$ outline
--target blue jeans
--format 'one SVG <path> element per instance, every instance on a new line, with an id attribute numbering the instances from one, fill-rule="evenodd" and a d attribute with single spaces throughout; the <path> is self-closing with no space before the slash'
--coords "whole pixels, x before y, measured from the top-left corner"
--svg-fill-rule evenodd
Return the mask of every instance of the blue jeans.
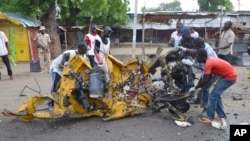
<path id="1" fill-rule="evenodd" d="M 237 81 L 235 80 L 227 80 L 223 78 L 220 78 L 217 83 L 217 84 L 211 92 L 209 96 L 208 103 L 207 115 L 210 120 L 214 120 L 215 116 L 215 111 L 219 117 L 222 118 L 226 118 L 226 114 L 225 114 L 222 102 L 221 96 L 224 91 L 231 86 Z"/>
<path id="2" fill-rule="evenodd" d="M 216 75 L 212 76 L 211 80 L 204 86 L 198 94 L 198 99 L 199 99 L 201 100 L 200 105 L 201 108 L 206 108 L 208 107 L 208 103 L 209 91 L 211 87 L 215 82 L 218 78 L 218 76 L 214 76 Z M 200 81 L 203 80 L 203 76 L 201 76 Z"/>
<path id="3" fill-rule="evenodd" d="M 224 55 L 220 54 L 218 54 L 218 58 L 222 59 L 228 62 L 229 64 L 231 61 L 231 54 Z"/>
<path id="4" fill-rule="evenodd" d="M 53 71 L 53 70 L 52 68 L 51 74 L 52 82 L 51 93 L 58 91 L 57 90 L 57 86 L 61 78 L 61 76 L 57 73 Z"/>

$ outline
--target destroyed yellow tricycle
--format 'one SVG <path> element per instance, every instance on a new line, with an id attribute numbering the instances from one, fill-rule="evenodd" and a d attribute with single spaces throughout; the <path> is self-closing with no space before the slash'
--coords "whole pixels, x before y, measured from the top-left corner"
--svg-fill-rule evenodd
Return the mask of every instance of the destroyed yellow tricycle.
<path id="1" fill-rule="evenodd" d="M 68 65 L 64 68 L 62 77 L 55 93 L 39 96 L 33 96 L 27 99 L 19 108 L 17 112 L 12 112 L 6 109 L 1 113 L 6 116 L 14 116 L 25 121 L 31 121 L 35 118 L 46 119 L 53 119 L 63 117 L 76 118 L 96 116 L 101 117 L 106 121 L 139 114 L 144 113 L 147 107 L 151 107 L 155 110 L 162 108 L 157 106 L 158 103 L 163 103 L 164 107 L 169 109 L 176 119 L 187 122 L 188 118 L 181 114 L 189 110 L 189 104 L 184 100 L 191 95 L 187 93 L 182 94 L 178 88 L 172 83 L 173 79 L 171 76 L 171 69 L 166 61 L 167 56 L 172 55 L 173 52 L 168 53 L 166 56 L 161 54 L 162 49 L 158 49 L 155 55 L 150 57 L 145 61 L 141 61 L 137 58 L 130 59 L 125 63 L 122 62 L 110 55 L 106 56 L 109 80 L 107 83 L 105 73 L 101 67 L 91 68 L 88 62 L 78 55 L 71 59 Z M 161 66 L 162 70 L 165 74 L 160 81 L 164 81 L 163 87 L 161 87 L 155 82 L 159 80 L 153 80 L 151 72 L 157 67 Z M 53 110 L 49 110 L 45 105 L 52 101 L 53 103 Z M 166 92 L 163 98 L 159 95 L 162 90 Z M 93 96 L 98 93 L 98 94 L 102 94 L 98 97 Z M 154 65 L 158 63 L 160 65 Z"/>

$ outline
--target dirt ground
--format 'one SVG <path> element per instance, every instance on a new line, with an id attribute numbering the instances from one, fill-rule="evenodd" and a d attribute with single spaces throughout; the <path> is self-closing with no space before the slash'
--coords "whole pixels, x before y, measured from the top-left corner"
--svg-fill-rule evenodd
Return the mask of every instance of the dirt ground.
<path id="1" fill-rule="evenodd" d="M 94 117 L 78 119 L 70 119 L 66 118 L 56 119 L 36 119 L 31 122 L 25 122 L 18 120 L 13 117 L 5 117 L 0 113 L 0 140 L 3 141 L 48 141 L 46 140 L 77 141 L 81 140 L 88 141 L 192 141 L 229 141 L 229 127 L 225 130 L 219 130 L 214 128 L 209 125 L 198 122 L 198 116 L 202 110 L 198 105 L 191 105 L 190 109 L 186 114 L 189 116 L 193 116 L 195 120 L 195 124 L 190 127 L 183 128 L 176 126 L 168 112 L 164 112 L 152 114 L 149 108 L 145 114 L 128 117 L 117 120 L 105 122 L 99 117 Z M 0 80 L 0 111 L 7 109 L 14 112 L 18 110 L 20 104 L 22 104 L 26 98 L 35 95 L 39 95 L 39 88 L 41 89 L 40 94 L 43 95 L 49 93 L 51 84 L 51 79 L 49 74 L 42 74 L 38 72 L 30 72 L 30 63 L 17 63 L 17 66 L 11 65 L 14 73 L 14 80 L 9 80 L 4 64 L 0 61 L 2 76 L 2 80 Z M 223 101 L 228 118 L 227 120 L 229 124 L 250 123 L 250 79 L 247 78 L 247 74 L 250 70 L 247 70 L 247 67 L 234 66 L 239 75 L 236 83 L 223 94 Z M 110 50 L 113 54 L 130 53 L 131 48 L 120 49 L 114 48 Z M 147 49 L 146 50 L 147 54 L 155 52 L 156 48 Z M 28 87 L 32 89 L 26 88 L 22 94 L 27 96 L 20 97 L 20 94 L 24 87 Z M 137 49 L 136 53 L 140 53 L 140 48 L 139 51 Z"/>

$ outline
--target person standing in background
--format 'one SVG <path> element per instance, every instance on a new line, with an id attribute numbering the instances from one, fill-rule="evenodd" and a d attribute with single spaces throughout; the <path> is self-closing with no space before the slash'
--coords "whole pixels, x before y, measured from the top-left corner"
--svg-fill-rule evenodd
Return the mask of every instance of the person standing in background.
<path id="1" fill-rule="evenodd" d="M 171 35 L 170 42 L 169 40 L 168 46 L 174 47 L 178 47 L 180 43 L 182 36 L 180 33 L 183 27 L 183 24 L 181 22 L 177 22 L 176 25 L 176 31 L 174 31 Z"/>
<path id="2" fill-rule="evenodd" d="M 217 53 L 218 51 L 218 57 L 230 63 L 231 61 L 231 56 L 233 53 L 232 49 L 233 47 L 235 35 L 233 31 L 231 30 L 232 24 L 232 22 L 230 21 L 228 21 L 224 23 L 223 31 L 222 31 L 219 44 L 219 47 L 217 47 L 214 49 Z"/>
<path id="3" fill-rule="evenodd" d="M 105 26 L 104 29 L 104 30 L 101 36 L 100 37 L 101 40 L 96 40 L 96 47 L 94 53 L 95 51 L 95 60 L 96 64 L 101 65 L 107 62 L 105 60 L 105 55 L 111 54 L 110 53 L 110 36 L 113 31 L 112 30 L 109 26 Z"/>
<path id="4" fill-rule="evenodd" d="M 39 33 L 37 33 L 34 39 L 36 41 L 37 45 L 37 46 L 39 49 L 39 56 L 41 67 L 41 73 L 49 73 L 50 61 L 50 56 L 51 58 L 50 52 L 50 48 L 51 40 L 49 34 L 45 33 L 45 29 L 47 29 L 43 26 L 41 26 L 39 30 Z"/>
<path id="5" fill-rule="evenodd" d="M 8 39 L 5 34 L 4 32 L 0 31 L 0 56 L 5 65 L 6 66 L 10 81 L 11 80 L 13 80 L 14 79 L 12 71 L 10 64 L 10 62 L 8 56 L 10 54 L 10 50 L 8 44 Z M 1 71 L 0 73 L 0 81 L 1 79 Z"/>
<path id="6" fill-rule="evenodd" d="M 191 37 L 195 38 L 195 39 L 199 37 L 199 33 L 197 31 L 196 32 L 192 26 L 190 27 L 191 33 Z"/>
<path id="7" fill-rule="evenodd" d="M 90 88 L 89 89 L 90 97 L 93 98 L 100 98 L 102 95 L 106 86 L 109 84 L 110 80 L 109 72 L 108 67 L 108 63 L 106 59 L 107 55 L 111 54 L 110 53 L 110 36 L 113 31 L 112 30 L 109 26 L 105 26 L 99 40 L 96 40 L 95 43 L 95 51 L 94 49 L 95 57 L 95 64 L 98 66 L 93 69 L 93 74 L 97 73 L 98 72 L 100 73 L 99 80 L 103 79 L 103 81 L 96 81 L 95 79 L 91 79 L 95 77 L 91 75 L 90 74 L 90 79 L 89 84 Z M 97 86 L 101 91 L 96 91 Z M 103 76 L 105 77 L 102 77 Z"/>
<path id="8" fill-rule="evenodd" d="M 94 51 L 95 47 L 95 42 L 96 40 L 100 40 L 100 38 L 98 34 L 97 33 L 97 28 L 96 24 L 92 23 L 90 27 L 90 29 L 89 33 L 85 35 L 83 41 L 87 42 L 88 48 L 88 52 L 87 52 L 90 63 L 92 68 L 94 68 L 96 66 L 95 59 L 95 55 Z"/>

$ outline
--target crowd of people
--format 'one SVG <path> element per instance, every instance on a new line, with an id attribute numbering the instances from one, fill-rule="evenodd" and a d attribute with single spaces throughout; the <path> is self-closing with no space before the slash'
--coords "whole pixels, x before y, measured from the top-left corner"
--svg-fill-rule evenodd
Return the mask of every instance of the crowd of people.
<path id="1" fill-rule="evenodd" d="M 213 127 L 220 129 L 226 129 L 227 127 L 226 115 L 223 107 L 222 96 L 223 92 L 235 83 L 238 75 L 230 63 L 231 61 L 232 49 L 234 41 L 235 35 L 231 29 L 232 25 L 232 21 L 226 21 L 224 24 L 220 39 L 219 46 L 212 48 L 209 44 L 205 42 L 203 38 L 199 37 L 199 35 L 192 27 L 184 26 L 178 22 L 176 25 L 176 31 L 172 35 L 180 35 L 179 38 L 174 38 L 171 36 L 170 42 L 177 48 L 185 52 L 187 56 L 192 56 L 189 58 L 185 58 L 181 60 L 183 64 L 191 66 L 199 70 L 201 76 L 197 84 L 192 83 L 193 87 L 189 88 L 188 92 L 192 92 L 198 89 L 199 93 L 195 97 L 187 102 L 199 104 L 201 108 L 203 108 L 201 116 L 202 117 L 198 120 L 202 123 L 209 123 Z M 214 85 L 213 89 L 210 91 L 211 85 Z M 180 30 L 180 25 L 183 27 Z M 178 45 L 174 44 L 177 43 Z"/>

